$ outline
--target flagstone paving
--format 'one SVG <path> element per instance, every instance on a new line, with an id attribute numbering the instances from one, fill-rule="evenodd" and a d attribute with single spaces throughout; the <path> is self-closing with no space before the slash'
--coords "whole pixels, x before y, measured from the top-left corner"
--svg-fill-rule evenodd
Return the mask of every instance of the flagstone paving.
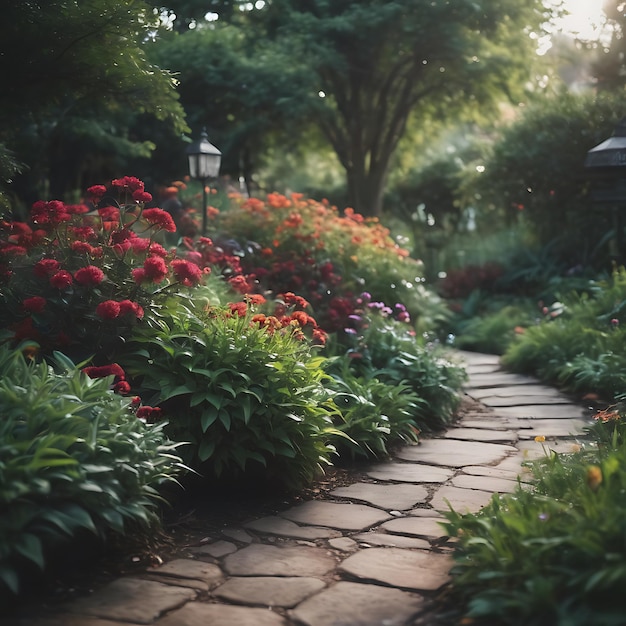
<path id="1" fill-rule="evenodd" d="M 119 578 L 85 596 L 52 609 L 22 607 L 14 618 L 0 619 L 0 626 L 130 626 L 144 624 L 167 626 L 411 626 L 443 622 L 433 617 L 434 599 L 449 583 L 454 539 L 447 537 L 444 514 L 452 508 L 459 512 L 475 512 L 487 504 L 494 493 L 507 493 L 531 480 L 524 463 L 554 451 L 568 453 L 584 445 L 584 427 L 590 423 L 590 412 L 564 395 L 530 377 L 505 372 L 496 356 L 463 352 L 456 355 L 465 361 L 469 377 L 465 390 L 470 406 L 447 432 L 398 449 L 391 460 L 370 465 L 353 484 L 337 488 L 319 499 L 300 503 L 274 515 L 252 519 L 243 524 L 215 531 L 185 558 L 179 558 L 140 573 Z"/>

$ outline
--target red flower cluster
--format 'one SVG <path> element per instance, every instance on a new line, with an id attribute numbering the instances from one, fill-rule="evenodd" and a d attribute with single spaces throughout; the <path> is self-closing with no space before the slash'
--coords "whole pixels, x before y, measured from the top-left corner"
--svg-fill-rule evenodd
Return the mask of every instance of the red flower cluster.
<path id="1" fill-rule="evenodd" d="M 105 276 L 104 272 L 97 266 L 90 265 L 77 270 L 74 274 L 74 280 L 80 285 L 89 287 L 93 287 L 99 285 L 104 280 Z"/>

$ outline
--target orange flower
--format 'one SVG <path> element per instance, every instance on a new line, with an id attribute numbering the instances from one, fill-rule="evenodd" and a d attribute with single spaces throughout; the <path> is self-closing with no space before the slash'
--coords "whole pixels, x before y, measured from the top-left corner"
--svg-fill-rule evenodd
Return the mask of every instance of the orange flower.
<path id="1" fill-rule="evenodd" d="M 587 472 L 587 484 L 593 491 L 597 490 L 602 482 L 603 478 L 601 467 L 594 465 L 588 467 Z"/>

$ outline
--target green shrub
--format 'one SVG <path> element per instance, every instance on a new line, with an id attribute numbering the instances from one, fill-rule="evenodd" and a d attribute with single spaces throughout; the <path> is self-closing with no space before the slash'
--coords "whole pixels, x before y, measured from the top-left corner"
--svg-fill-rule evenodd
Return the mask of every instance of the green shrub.
<path id="1" fill-rule="evenodd" d="M 335 424 L 340 431 L 346 434 L 348 438 L 338 438 L 335 444 L 341 458 L 347 456 L 351 459 L 359 457 L 380 458 L 388 455 L 388 446 L 399 441 L 417 441 L 419 431 L 414 418 L 420 405 L 425 402 L 404 383 L 390 384 L 381 381 L 376 378 L 358 378 L 350 370 L 348 357 L 344 357 L 337 360 L 331 360 L 332 365 L 326 369 L 333 376 L 326 386 L 331 390 L 332 397 L 340 412 L 335 418 Z"/>
<path id="2" fill-rule="evenodd" d="M 518 488 L 514 494 L 493 498 L 490 504 L 477 514 L 460 515 L 454 512 L 447 513 L 449 533 L 458 538 L 453 575 L 453 591 L 464 607 L 469 618 L 497 618 L 499 624 L 534 626 L 606 626 L 623 624 L 624 616 L 623 588 L 626 583 L 626 430 L 626 420 L 615 411 L 600 413 L 600 420 L 591 430 L 593 442 L 566 456 L 548 451 L 546 457 L 532 465 L 535 481 L 532 488 Z"/>
<path id="3" fill-rule="evenodd" d="M 454 343 L 457 348 L 495 354 L 503 354 L 519 332 L 523 332 L 524 328 L 533 323 L 533 314 L 528 306 L 524 307 L 516 304 L 510 304 L 484 314 L 460 321 L 452 328 L 455 336 Z"/>
<path id="4" fill-rule="evenodd" d="M 611 279 L 590 283 L 588 290 L 582 293 L 570 293 L 563 298 L 565 304 L 561 314 L 549 313 L 540 324 L 530 327 L 509 346 L 502 359 L 504 365 L 515 371 L 524 372 L 533 372 L 545 380 L 558 383 L 573 391 L 598 393 L 609 399 L 626 390 L 626 361 L 622 355 L 626 354 L 626 332 L 623 325 L 626 321 L 626 270 L 615 271 Z"/>
<path id="5" fill-rule="evenodd" d="M 355 376 L 366 379 L 375 378 L 388 385 L 405 385 L 421 399 L 416 406 L 413 418 L 419 430 L 437 430 L 446 426 L 451 420 L 459 402 L 458 391 L 467 377 L 461 365 L 454 363 L 440 345 L 417 337 L 410 324 L 405 307 L 397 303 L 393 309 L 380 302 L 371 301 L 369 293 L 363 293 L 360 298 L 361 306 L 352 317 L 353 328 L 346 329 L 342 340 L 347 349 L 345 353 L 350 359 L 351 369 Z M 339 343 L 335 350 L 340 351 L 343 346 Z"/>
<path id="6" fill-rule="evenodd" d="M 149 527 L 157 522 L 156 508 L 160 498 L 158 489 L 164 482 L 171 481 L 182 467 L 180 458 L 173 453 L 177 445 L 167 440 L 160 426 L 147 426 L 130 411 L 130 401 L 110 391 L 111 378 L 91 379 L 58 356 L 65 370 L 56 374 L 49 365 L 28 361 L 19 350 L 11 351 L 5 345 L 0 347 L 0 536 L 0 587 L 4 585 L 14 592 L 18 592 L 22 573 L 34 565 L 43 570 L 46 565 L 47 550 L 61 542 L 67 542 L 85 530 L 105 537 L 108 532 L 124 533 L 128 525 Z"/>
<path id="7" fill-rule="evenodd" d="M 163 310 L 160 318 L 141 328 L 137 328 L 122 363 L 135 380 L 139 391 L 153 404 L 158 404 L 169 419 L 165 432 L 176 441 L 191 442 L 184 452 L 186 461 L 202 474 L 209 476 L 237 475 L 251 469 L 262 469 L 265 474 L 290 485 L 309 481 L 329 460 L 334 448 L 328 442 L 334 432 L 331 416 L 335 410 L 324 389 L 323 357 L 313 355 L 310 343 L 301 338 L 299 327 L 292 324 L 282 325 L 277 318 L 254 313 L 253 308 L 240 303 L 228 309 L 214 308 L 197 316 L 181 305 Z"/>

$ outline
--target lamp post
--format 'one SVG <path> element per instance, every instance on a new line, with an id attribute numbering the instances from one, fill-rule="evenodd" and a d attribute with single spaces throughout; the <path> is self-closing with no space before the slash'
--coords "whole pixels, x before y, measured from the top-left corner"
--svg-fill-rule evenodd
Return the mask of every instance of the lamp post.
<path id="1" fill-rule="evenodd" d="M 591 200 L 596 204 L 612 208 L 615 247 L 614 255 L 620 262 L 624 262 L 625 252 L 622 214 L 626 206 L 626 118 L 623 118 L 616 127 L 612 136 L 587 152 L 585 167 L 591 175 L 592 181 Z"/>
<path id="2" fill-rule="evenodd" d="M 199 140 L 194 141 L 186 150 L 189 166 L 190 178 L 200 180 L 202 184 L 203 198 L 202 231 L 202 235 L 206 235 L 207 219 L 207 208 L 206 185 L 208 179 L 213 178 L 218 178 L 221 160 L 221 151 L 209 142 L 206 129 L 203 129 Z"/>

